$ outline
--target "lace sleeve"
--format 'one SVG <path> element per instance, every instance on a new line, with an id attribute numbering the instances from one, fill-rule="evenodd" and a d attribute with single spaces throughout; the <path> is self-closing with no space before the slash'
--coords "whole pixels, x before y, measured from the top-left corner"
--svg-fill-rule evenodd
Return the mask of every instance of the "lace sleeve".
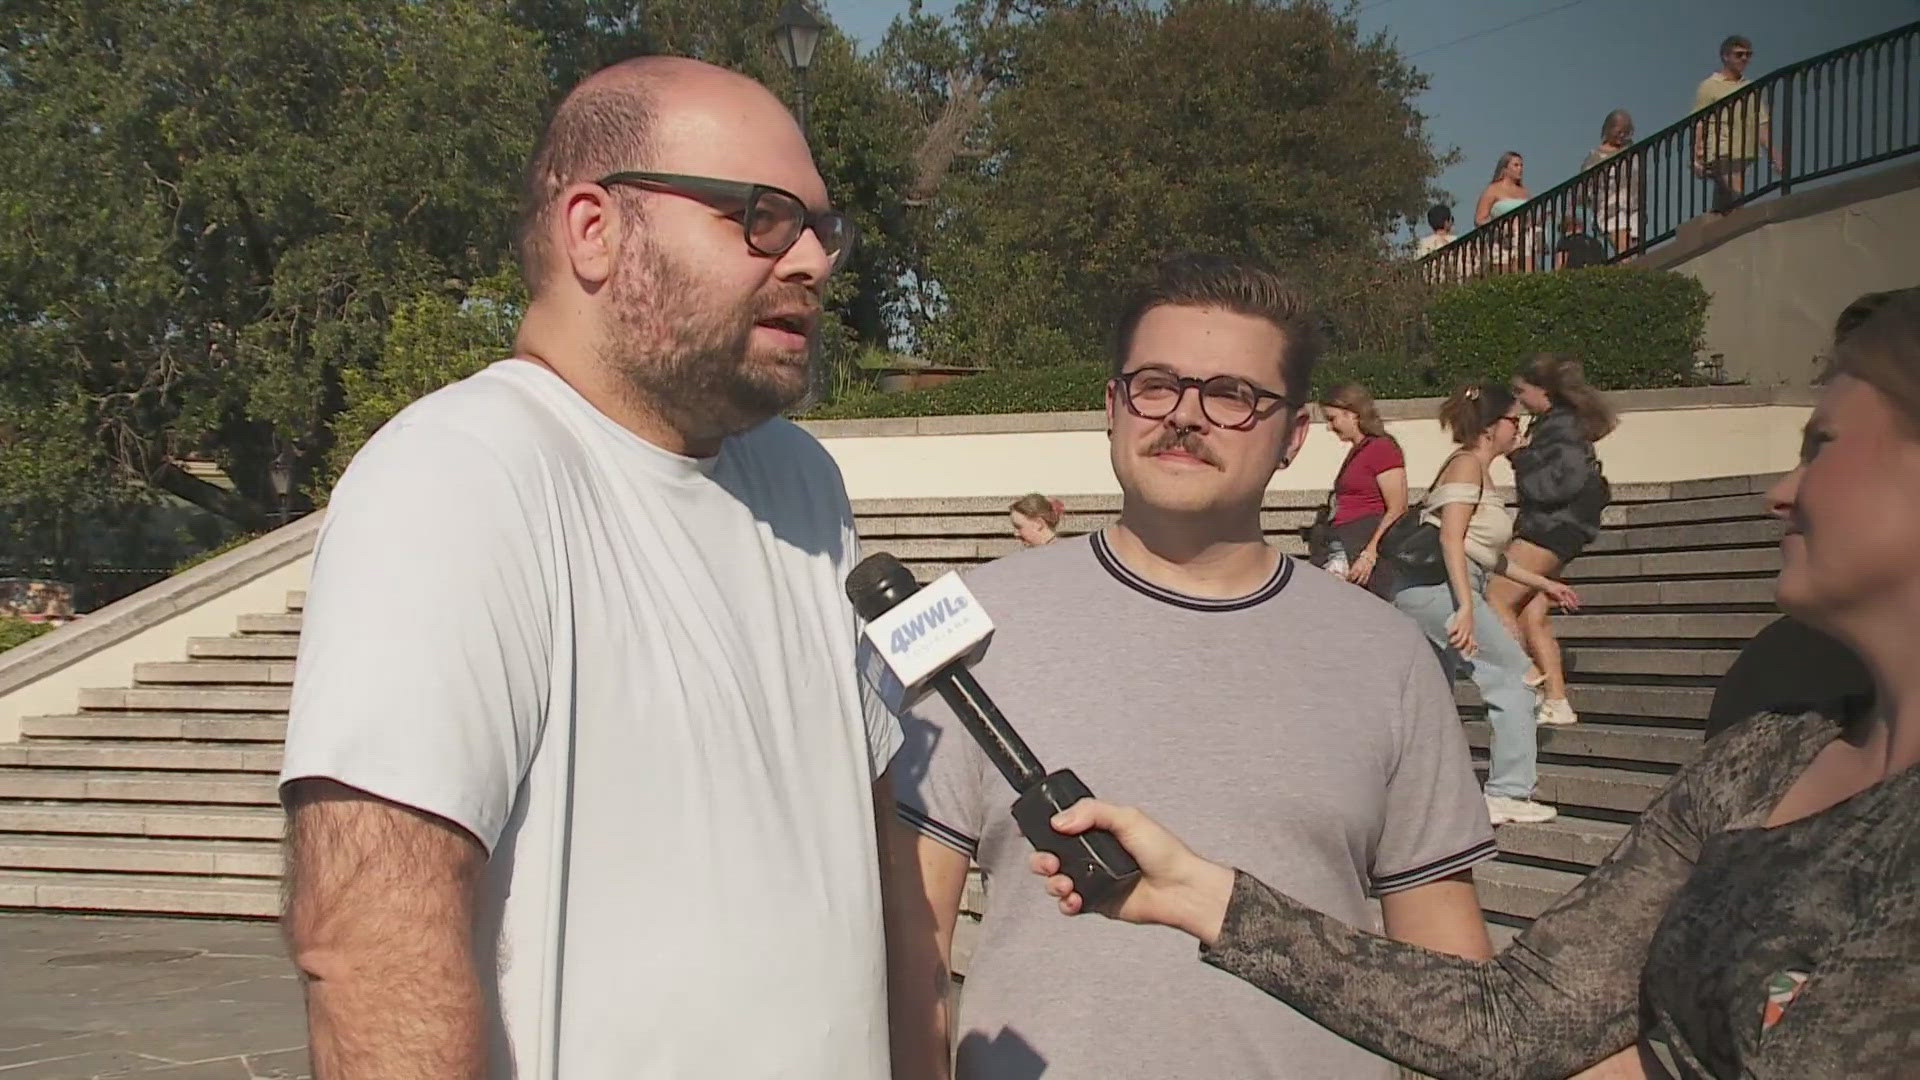
<path id="1" fill-rule="evenodd" d="M 1258 987 L 1345 1038 L 1438 1080 L 1561 1080 L 1632 1044 L 1637 1036 L 1638 986 L 1648 947 L 1663 914 L 1698 857 L 1705 812 L 1698 798 L 1702 761 L 1681 772 L 1606 861 L 1491 961 L 1474 961 L 1365 933 L 1275 892 L 1253 877 L 1238 873 L 1221 935 L 1203 960 Z"/>

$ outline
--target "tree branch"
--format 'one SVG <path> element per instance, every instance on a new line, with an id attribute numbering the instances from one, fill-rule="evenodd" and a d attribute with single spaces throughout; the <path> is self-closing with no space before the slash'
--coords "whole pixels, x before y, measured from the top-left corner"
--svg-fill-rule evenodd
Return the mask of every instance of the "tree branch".
<path id="1" fill-rule="evenodd" d="M 172 461 L 165 461 L 154 470 L 147 479 L 153 486 L 250 530 L 264 529 L 268 523 L 267 514 L 253 502 L 235 493 L 188 474 Z"/>

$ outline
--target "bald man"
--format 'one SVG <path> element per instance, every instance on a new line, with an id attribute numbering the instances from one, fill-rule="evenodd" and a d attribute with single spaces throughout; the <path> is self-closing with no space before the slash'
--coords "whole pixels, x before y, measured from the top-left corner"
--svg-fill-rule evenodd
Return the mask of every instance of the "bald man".
<path id="1" fill-rule="evenodd" d="M 840 584 L 856 559 L 852 512 L 835 465 L 815 440 L 775 414 L 802 396 L 823 289 L 854 243 L 788 111 L 757 82 L 689 60 L 650 58 L 598 72 L 564 98 L 539 141 L 529 172 L 520 254 L 532 297 L 512 357 L 409 406 L 368 441 L 335 490 L 316 552 L 298 658 L 282 783 L 289 819 L 287 935 L 306 982 L 314 1058 L 320 1078 L 880 1078 L 887 1073 L 885 973 L 875 816 L 892 817 L 883 771 L 898 741 L 892 720 L 855 681 L 856 623 Z"/>

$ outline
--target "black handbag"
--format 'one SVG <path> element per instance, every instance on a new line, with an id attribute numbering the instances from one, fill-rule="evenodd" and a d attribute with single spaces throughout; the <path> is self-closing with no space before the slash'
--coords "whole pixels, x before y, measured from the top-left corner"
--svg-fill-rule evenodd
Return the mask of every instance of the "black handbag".
<path id="1" fill-rule="evenodd" d="M 1426 521 L 1426 509 L 1410 509 L 1389 527 L 1379 545 L 1382 560 L 1391 565 L 1395 587 L 1428 586 L 1447 582 L 1448 576 L 1439 523 Z M 1485 490 L 1485 474 L 1483 470 L 1479 493 L 1475 501 L 1476 510 Z M 1436 475 L 1433 487 L 1439 486 L 1439 478 L 1454 457 L 1450 456 Z"/>

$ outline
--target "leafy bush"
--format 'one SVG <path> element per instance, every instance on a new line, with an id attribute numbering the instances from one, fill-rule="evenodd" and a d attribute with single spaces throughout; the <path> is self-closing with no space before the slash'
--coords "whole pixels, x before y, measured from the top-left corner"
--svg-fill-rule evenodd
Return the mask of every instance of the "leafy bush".
<path id="1" fill-rule="evenodd" d="M 4 651 L 32 640 L 49 632 L 55 627 L 50 623 L 30 620 L 10 615 L 0 615 L 0 651 Z"/>
<path id="2" fill-rule="evenodd" d="M 1084 362 L 1043 368 L 982 373 L 925 390 L 886 394 L 867 387 L 851 391 L 806 415 L 804 419 L 833 419 L 993 414 L 1095 410 L 1103 407 L 1103 389 L 1108 370 L 1103 365 Z"/>
<path id="3" fill-rule="evenodd" d="M 177 575 L 189 569 L 242 546 L 265 534 L 258 532 L 247 532 L 243 531 L 214 546 L 182 559 L 171 568 L 170 574 Z"/>
<path id="4" fill-rule="evenodd" d="M 476 284 L 461 297 L 433 290 L 416 296 L 394 312 L 377 365 L 371 368 L 348 367 L 342 371 L 343 407 L 331 422 L 335 439 L 324 470 L 315 478 L 310 495 L 322 503 L 354 454 L 379 427 L 414 400 L 475 373 L 510 354 L 515 326 L 525 307 L 524 291 L 516 274 L 505 272 Z"/>
<path id="5" fill-rule="evenodd" d="M 1571 354 L 1582 360 L 1588 380 L 1601 389 L 1652 388 L 1694 384 L 1694 357 L 1703 340 L 1709 294 L 1697 280 L 1681 273 L 1624 267 L 1601 267 L 1565 272 L 1498 275 L 1443 291 L 1427 309 L 1434 375 L 1442 388 L 1480 377 L 1504 378 L 1527 353 L 1546 351 Z"/>

